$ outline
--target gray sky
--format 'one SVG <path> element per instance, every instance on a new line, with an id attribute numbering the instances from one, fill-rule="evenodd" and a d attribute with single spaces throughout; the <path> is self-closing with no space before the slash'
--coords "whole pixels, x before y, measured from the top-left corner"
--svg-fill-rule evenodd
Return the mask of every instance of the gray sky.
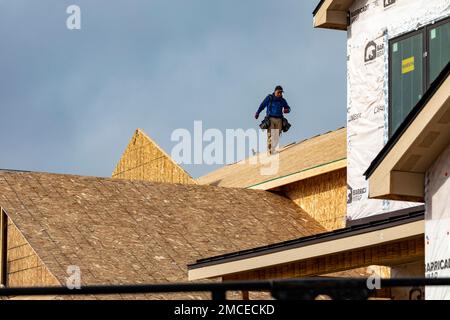
<path id="1" fill-rule="evenodd" d="M 204 129 L 251 128 L 260 124 L 252 117 L 262 100 L 278 83 L 284 86 L 286 99 L 293 109 L 288 118 L 294 127 L 281 139 L 283 144 L 302 139 L 344 126 L 346 117 L 346 32 L 313 29 L 311 13 L 319 0 L 139 0 L 39 0 L 0 0 L 0 168 L 105 176 L 110 175 L 136 128 L 141 128 L 169 153 L 175 144 L 169 138 L 176 127 L 192 130 L 194 120 L 202 120 Z M 66 8 L 72 4 L 81 6 L 81 30 L 67 30 L 66 25 Z M 204 165 L 184 165 L 195 178 L 218 167 Z"/>

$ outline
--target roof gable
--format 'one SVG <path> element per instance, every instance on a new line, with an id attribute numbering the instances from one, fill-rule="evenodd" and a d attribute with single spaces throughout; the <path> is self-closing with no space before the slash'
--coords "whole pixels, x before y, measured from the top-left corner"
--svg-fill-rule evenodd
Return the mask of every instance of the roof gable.
<path id="1" fill-rule="evenodd" d="M 183 168 L 173 161 L 171 157 L 140 129 L 137 129 L 120 159 L 112 175 L 113 178 L 117 178 L 137 180 L 143 180 L 159 182 L 182 183 L 192 184 L 196 182 Z"/>

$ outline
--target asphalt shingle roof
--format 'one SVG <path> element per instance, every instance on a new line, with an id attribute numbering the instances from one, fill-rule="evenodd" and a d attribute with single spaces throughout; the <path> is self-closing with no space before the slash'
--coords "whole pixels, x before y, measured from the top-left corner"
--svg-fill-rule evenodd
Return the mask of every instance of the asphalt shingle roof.
<path id="1" fill-rule="evenodd" d="M 202 258 L 253 248 L 323 232 L 324 228 L 288 199 L 264 191 L 196 185 L 173 184 L 56 174 L 0 170 L 0 205 L 27 240 L 43 262 L 61 283 L 65 284 L 67 265 L 78 265 L 82 270 L 82 284 L 126 284 L 187 281 L 187 264 Z"/>

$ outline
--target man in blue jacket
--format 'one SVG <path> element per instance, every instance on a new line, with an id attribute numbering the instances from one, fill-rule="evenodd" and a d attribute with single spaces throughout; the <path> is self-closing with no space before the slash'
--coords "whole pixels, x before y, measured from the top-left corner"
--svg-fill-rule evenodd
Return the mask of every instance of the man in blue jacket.
<path id="1" fill-rule="evenodd" d="M 267 142 L 268 150 L 269 154 L 273 154 L 278 145 L 279 141 L 280 131 L 282 129 L 283 119 L 283 113 L 289 113 L 291 109 L 283 97 L 283 88 L 280 86 L 276 86 L 273 94 L 269 94 L 264 100 L 259 107 L 255 115 L 255 119 L 258 119 L 260 113 L 266 108 L 267 108 L 266 114 L 270 122 L 270 125 L 267 132 Z"/>

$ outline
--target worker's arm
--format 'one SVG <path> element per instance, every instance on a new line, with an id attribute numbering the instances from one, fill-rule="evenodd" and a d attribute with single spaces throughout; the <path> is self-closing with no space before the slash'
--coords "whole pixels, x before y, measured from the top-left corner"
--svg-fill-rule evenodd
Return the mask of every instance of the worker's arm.
<path id="1" fill-rule="evenodd" d="M 269 100 L 269 96 L 267 96 L 260 105 L 255 115 L 255 118 L 258 119 L 260 113 L 267 107 Z"/>
<path id="2" fill-rule="evenodd" d="M 284 100 L 283 112 L 285 113 L 289 113 L 291 110 L 290 106 L 288 105 L 286 100 Z"/>

